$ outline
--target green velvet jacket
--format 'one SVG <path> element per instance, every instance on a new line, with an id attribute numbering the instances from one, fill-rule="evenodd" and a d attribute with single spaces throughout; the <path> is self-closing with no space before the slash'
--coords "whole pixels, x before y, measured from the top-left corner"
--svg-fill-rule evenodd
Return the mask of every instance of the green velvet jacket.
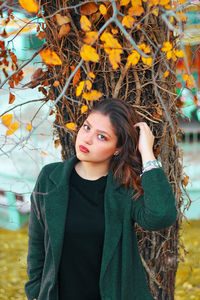
<path id="1" fill-rule="evenodd" d="M 160 168 L 145 172 L 142 177 L 142 184 L 145 194 L 136 200 L 132 200 L 130 190 L 126 189 L 123 185 L 114 184 L 112 173 L 108 174 L 104 199 L 105 223 L 105 233 L 99 284 L 101 296 L 102 300 L 152 300 L 147 283 L 143 266 L 139 254 L 134 227 L 135 221 L 142 227 L 147 230 L 156 231 L 171 225 L 175 222 L 177 213 L 174 196 L 170 185 L 163 170 Z M 69 198 L 69 180 L 72 169 L 77 161 L 76 156 L 66 161 L 49 164 L 43 167 L 39 175 L 34 189 L 31 195 L 31 210 L 29 226 L 29 243 L 27 260 L 28 264 L 27 272 L 30 280 L 25 284 L 25 291 L 29 300 L 35 298 L 38 300 L 59 300 L 58 293 L 58 271 L 62 248 L 62 244 L 64 235 L 65 221 Z"/>

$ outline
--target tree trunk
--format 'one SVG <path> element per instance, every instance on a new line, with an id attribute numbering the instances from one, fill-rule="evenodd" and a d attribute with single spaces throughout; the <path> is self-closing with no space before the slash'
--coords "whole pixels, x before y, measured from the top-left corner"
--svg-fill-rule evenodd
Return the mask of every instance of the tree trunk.
<path id="1" fill-rule="evenodd" d="M 150 126 L 156 138 L 154 150 L 156 155 L 161 162 L 175 193 L 179 208 L 181 199 L 180 188 L 180 183 L 182 168 L 179 162 L 179 153 L 176 136 L 178 131 L 175 86 L 176 79 L 173 72 L 176 63 L 167 61 L 160 45 L 165 41 L 169 40 L 169 32 L 162 20 L 160 11 L 158 16 L 151 13 L 147 3 L 143 3 L 146 16 L 140 23 L 140 28 L 136 27 L 129 33 L 137 44 L 145 43 L 150 45 L 153 55 L 153 62 L 151 66 L 144 65 L 141 60 L 134 66 L 126 69 L 126 60 L 131 50 L 125 50 L 121 56 L 121 62 L 118 68 L 114 70 L 107 56 L 103 51 L 102 43 L 98 40 L 94 46 L 101 57 L 99 63 L 83 62 L 81 69 L 81 80 L 87 80 L 89 72 L 93 72 L 96 76 L 93 82 L 92 88 L 101 92 L 104 97 L 117 97 L 124 101 L 127 101 Z M 171 227 L 158 232 L 148 232 L 137 226 L 137 234 L 139 247 L 142 259 L 147 275 L 151 292 L 155 299 L 170 300 L 174 299 L 175 279 L 178 262 L 178 242 L 179 220 Z M 46 42 L 48 47 L 58 53 L 64 63 L 60 66 L 49 68 L 51 84 L 57 79 L 61 84 L 56 88 L 52 86 L 49 94 L 51 99 L 55 100 L 62 91 L 68 78 L 72 72 L 72 68 L 77 66 L 81 59 L 79 52 L 83 44 L 84 34 L 80 26 L 81 6 L 67 10 L 61 10 L 59 15 L 71 17 L 69 34 L 59 39 L 58 35 L 60 27 L 55 20 L 55 16 L 47 17 L 64 7 L 81 3 L 81 1 L 54 0 L 46 1 L 42 0 L 46 22 Z M 55 136 L 59 138 L 62 148 L 62 157 L 64 161 L 74 154 L 73 135 L 64 125 L 69 122 L 74 122 L 79 126 L 87 114 L 81 114 L 81 108 L 82 104 L 91 105 L 93 103 L 76 96 L 76 87 L 70 82 L 63 96 L 56 104 Z M 99 16 L 99 10 L 90 13 L 86 16 L 91 20 L 95 30 L 99 31 L 105 23 L 112 15 L 112 7 L 107 7 L 107 16 Z M 118 29 L 115 37 L 124 49 L 129 49 L 133 46 L 114 22 L 107 27 L 110 33 Z M 172 70 L 167 78 L 164 74 L 168 69 Z M 143 18 L 136 17 L 137 21 Z M 119 15 L 118 19 L 122 21 Z"/>

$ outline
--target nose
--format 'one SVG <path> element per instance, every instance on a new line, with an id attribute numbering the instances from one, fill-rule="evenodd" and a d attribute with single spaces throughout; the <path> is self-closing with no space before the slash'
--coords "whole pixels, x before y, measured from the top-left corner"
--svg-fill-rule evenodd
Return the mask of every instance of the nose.
<path id="1" fill-rule="evenodd" d="M 93 142 L 93 137 L 91 133 L 87 133 L 84 138 L 84 142 L 89 145 L 91 145 Z"/>

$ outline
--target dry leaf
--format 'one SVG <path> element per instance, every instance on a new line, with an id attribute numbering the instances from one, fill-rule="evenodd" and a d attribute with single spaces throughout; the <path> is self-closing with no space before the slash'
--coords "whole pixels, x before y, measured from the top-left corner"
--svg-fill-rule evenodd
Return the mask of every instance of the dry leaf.
<path id="1" fill-rule="evenodd" d="M 15 94 L 14 96 L 11 92 L 9 95 L 9 104 L 12 104 L 15 100 Z"/>
<path id="2" fill-rule="evenodd" d="M 29 123 L 28 122 L 26 129 L 29 131 L 33 130 L 32 129 L 32 125 Z"/>
<path id="3" fill-rule="evenodd" d="M 49 49 L 45 49 L 41 51 L 40 50 L 40 55 L 42 59 L 43 59 L 46 64 L 59 65 L 63 64 L 62 63 L 62 62 L 58 55 L 53 51 Z"/>
<path id="4" fill-rule="evenodd" d="M 151 57 L 146 57 L 148 58 L 144 57 L 141 57 L 142 60 L 145 65 L 152 66 L 153 58 Z"/>
<path id="5" fill-rule="evenodd" d="M 97 91 L 98 90 L 90 90 L 92 91 L 83 93 L 82 98 L 84 98 L 86 100 L 90 101 L 99 100 L 100 97 L 102 97 L 102 93 Z"/>
<path id="6" fill-rule="evenodd" d="M 131 54 L 128 56 L 127 61 L 127 67 L 130 67 L 132 65 L 136 65 L 138 62 L 140 58 L 140 54 L 135 50 L 133 50 Z"/>
<path id="7" fill-rule="evenodd" d="M 94 43 L 98 38 L 98 32 L 96 31 L 88 31 L 90 32 L 86 32 L 86 35 L 84 41 L 85 43 L 90 45 Z"/>
<path id="8" fill-rule="evenodd" d="M 171 51 L 172 47 L 172 45 L 168 40 L 167 42 L 163 42 L 163 48 L 161 48 L 161 51 L 166 52 Z"/>
<path id="9" fill-rule="evenodd" d="M 76 124 L 72 122 L 69 122 L 65 124 L 66 128 L 73 131 L 74 130 L 76 129 L 77 125 Z"/>
<path id="10" fill-rule="evenodd" d="M 46 34 L 45 33 L 44 31 L 41 31 L 35 36 L 41 40 L 43 40 L 44 39 Z"/>
<path id="11" fill-rule="evenodd" d="M 102 15 L 106 15 L 107 13 L 107 9 L 105 5 L 101 4 L 99 7 L 99 11 L 100 11 Z"/>
<path id="12" fill-rule="evenodd" d="M 89 19 L 84 15 L 82 15 L 80 21 L 81 26 L 82 30 L 86 31 L 90 31 L 92 25 Z"/>
<path id="13" fill-rule="evenodd" d="M 14 123 L 12 123 L 9 128 L 9 130 L 7 130 L 6 135 L 7 136 L 11 135 L 19 128 L 20 124 L 21 123 L 16 122 Z"/>
<path id="14" fill-rule="evenodd" d="M 13 119 L 13 115 L 11 114 L 6 114 L 8 115 L 3 115 L 1 118 L 3 125 L 9 128 L 11 124 Z"/>
<path id="15" fill-rule="evenodd" d="M 141 6 L 133 6 L 129 8 L 128 13 L 130 16 L 141 16 L 144 12 L 144 8 Z"/>
<path id="16" fill-rule="evenodd" d="M 59 40 L 60 39 L 64 36 L 68 34 L 70 30 L 70 25 L 68 24 L 63 24 L 60 28 L 58 36 Z"/>
<path id="17" fill-rule="evenodd" d="M 128 15 L 124 17 L 122 21 L 122 25 L 127 27 L 128 28 L 132 28 L 133 25 L 135 20 L 132 16 Z"/>
<path id="18" fill-rule="evenodd" d="M 22 8 L 31 13 L 33 13 L 37 14 L 39 10 L 38 2 L 34 0 L 19 0 L 19 4 L 20 4 Z"/>
<path id="19" fill-rule="evenodd" d="M 95 75 L 93 72 L 89 72 L 89 74 L 88 74 L 90 78 L 95 79 L 96 76 Z"/>
<path id="20" fill-rule="evenodd" d="M 94 2 L 88 2 L 90 3 L 83 4 L 81 7 L 80 11 L 82 15 L 90 15 L 95 13 L 96 11 L 97 13 L 98 8 L 97 4 Z"/>
<path id="21" fill-rule="evenodd" d="M 189 182 L 189 176 L 185 176 L 182 181 L 182 185 L 187 186 Z"/>
<path id="22" fill-rule="evenodd" d="M 73 87 L 77 84 L 81 77 L 81 72 L 80 67 L 76 72 L 73 78 L 73 84 L 72 82 Z M 71 66 L 72 73 L 75 69 L 75 66 Z"/>
<path id="23" fill-rule="evenodd" d="M 54 87 L 58 87 L 60 83 L 57 79 L 56 81 L 54 81 L 53 85 Z"/>
<path id="24" fill-rule="evenodd" d="M 88 109 L 88 106 L 87 105 L 83 105 L 81 108 L 81 114 L 85 113 Z"/>
<path id="25" fill-rule="evenodd" d="M 80 54 L 83 60 L 86 61 L 98 62 L 99 60 L 99 56 L 96 51 L 96 49 L 86 44 L 81 47 Z"/>
<path id="26" fill-rule="evenodd" d="M 129 4 L 130 0 L 121 0 L 120 2 L 120 6 L 125 6 Z"/>
<path id="27" fill-rule="evenodd" d="M 58 139 L 54 141 L 54 147 L 57 148 L 58 148 L 58 147 L 60 144 L 60 140 Z"/>
<path id="28" fill-rule="evenodd" d="M 66 24 L 70 22 L 71 21 L 69 17 L 67 16 L 61 16 L 60 14 L 56 14 L 55 16 L 57 24 L 60 26 L 64 24 Z"/>

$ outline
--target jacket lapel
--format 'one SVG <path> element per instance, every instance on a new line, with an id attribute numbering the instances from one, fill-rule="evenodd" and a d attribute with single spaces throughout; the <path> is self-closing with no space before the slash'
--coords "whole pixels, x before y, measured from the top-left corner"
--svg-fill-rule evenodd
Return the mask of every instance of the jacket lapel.
<path id="1" fill-rule="evenodd" d="M 69 199 L 69 181 L 71 172 L 74 165 L 78 158 L 74 157 L 66 161 L 62 162 L 54 169 L 52 173 L 49 174 L 49 179 L 56 185 L 54 189 L 48 193 L 45 197 L 45 211 L 48 230 L 50 241 L 52 248 L 52 252 L 54 261 L 55 271 L 55 279 L 56 277 L 60 260 L 62 249 L 63 240 L 65 228 L 65 222 L 67 210 Z"/>

